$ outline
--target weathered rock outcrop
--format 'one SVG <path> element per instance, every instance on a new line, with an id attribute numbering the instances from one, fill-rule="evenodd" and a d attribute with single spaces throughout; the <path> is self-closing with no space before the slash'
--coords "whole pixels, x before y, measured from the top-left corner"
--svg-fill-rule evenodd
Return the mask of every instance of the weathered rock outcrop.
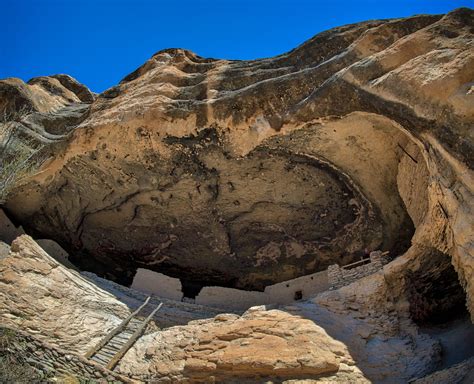
<path id="1" fill-rule="evenodd" d="M 267 285 L 322 270 L 332 263 L 346 264 L 358 259 L 366 250 L 387 249 L 394 260 L 379 273 L 341 289 L 291 307 L 200 321 L 143 337 L 119 365 L 121 372 L 160 381 L 199 380 L 207 375 L 221 381 L 235 374 L 240 381 L 255 375 L 282 380 L 321 375 L 343 382 L 351 374 L 355 381 L 402 382 L 425 375 L 438 363 L 440 348 L 432 339 L 419 333 L 417 326 L 439 321 L 468 309 L 474 319 L 473 173 L 474 75 L 474 11 L 465 8 L 443 15 L 368 22 L 345 26 L 321 33 L 290 52 L 273 58 L 251 61 L 205 59 L 183 49 L 162 50 L 117 85 L 97 96 L 65 75 L 32 79 L 28 85 L 16 79 L 0 80 L 0 107 L 6 109 L 5 119 L 15 134 L 8 157 L 31 145 L 40 152 L 41 167 L 25 175 L 11 189 L 4 204 L 7 214 L 37 237 L 53 239 L 66 249 L 76 265 L 123 284 L 130 284 L 138 266 L 181 278 L 184 292 L 193 295 L 203 284 L 262 290 Z M 69 276 L 48 262 L 38 262 L 38 251 L 25 250 L 26 259 L 20 258 L 22 237 L 2 264 L 2 320 L 28 328 L 36 325 L 41 335 L 58 338 L 65 347 L 79 341 L 70 338 L 71 324 L 57 337 L 51 329 L 52 312 L 33 320 L 30 296 L 42 299 L 33 303 L 62 303 Z M 117 317 L 103 319 L 104 308 L 86 307 L 73 329 L 96 338 L 80 321 L 98 310 L 98 324 L 109 329 Z M 110 310 L 117 316 L 127 309 L 115 301 Z M 51 296 L 43 287 L 56 280 L 58 288 Z M 284 356 L 280 362 L 272 349 L 283 346 Z M 76 289 L 94 292 L 82 279 Z M 257 356 L 241 355 L 247 347 Z M 353 360 L 363 375 L 350 365 Z"/>
<path id="2" fill-rule="evenodd" d="M 319 382 L 352 382 L 401 383 L 422 376 L 435 368 L 440 359 L 441 351 L 440 345 L 433 339 L 421 333 L 410 319 L 408 306 L 403 305 L 403 298 L 392 294 L 390 285 L 385 282 L 384 273 L 380 272 L 344 288 L 317 296 L 314 300 L 303 302 L 273 310 L 257 307 L 251 309 L 241 317 L 234 315 L 217 316 L 213 319 L 193 322 L 183 327 L 173 327 L 158 333 L 152 333 L 142 338 L 127 354 L 118 368 L 120 373 L 136 375 L 137 379 L 161 382 L 178 382 L 188 377 L 195 381 L 240 382 L 281 381 L 293 379 L 311 378 Z"/>
<path id="3" fill-rule="evenodd" d="M 96 335 L 102 335 L 115 326 L 133 310 L 137 309 L 145 300 L 148 295 L 100 278 L 90 273 L 80 274 L 50 256 L 31 237 L 23 235 L 15 240 L 11 247 L 0 241 L 0 284 L 2 295 L 0 295 L 0 324 L 27 330 L 45 341 L 54 339 L 56 344 L 64 349 L 73 346 L 75 351 L 84 352 L 98 341 Z M 223 311 L 217 309 L 155 297 L 151 299 L 151 307 L 156 307 L 160 301 L 164 303 L 164 308 L 156 314 L 153 319 L 161 328 L 185 324 L 194 320 L 212 318 Z M 147 308 L 145 314 L 151 309 Z"/>
<path id="4" fill-rule="evenodd" d="M 2 103 L 34 105 L 37 111 L 18 123 L 21 130 L 61 134 L 61 144 L 48 143 L 52 158 L 44 163 L 40 173 L 10 195 L 6 208 L 16 219 L 44 237 L 55 239 L 72 254 L 77 264 L 129 285 L 136 267 L 146 266 L 197 285 L 216 284 L 248 289 L 263 289 L 265 285 L 321 270 L 333 262 L 347 263 L 358 258 L 365 248 L 390 250 L 393 257 L 408 249 L 415 222 L 419 223 L 429 194 L 436 189 L 447 216 L 458 221 L 457 209 L 470 213 L 468 194 L 472 192 L 472 143 L 468 134 L 473 122 L 473 12 L 462 8 L 444 16 L 416 16 L 412 18 L 366 22 L 337 28 L 318 35 L 287 54 L 270 59 L 243 61 L 205 59 L 179 48 L 161 51 L 120 83 L 102 94 L 71 121 L 69 105 L 56 112 L 61 118 L 44 117 L 44 112 L 72 102 L 91 102 L 94 96 L 64 75 L 33 79 L 28 86 L 10 78 L 0 85 L 17 98 L 0 96 Z M 448 224 L 459 228 L 449 251 L 465 286 L 471 281 L 472 248 L 467 245 L 466 221 Z M 425 183 L 416 192 L 403 184 L 415 177 L 414 172 L 422 172 Z M 410 207 L 406 193 L 426 196 Z M 442 189 L 459 183 L 451 197 Z M 40 98 L 48 100 L 47 107 L 40 107 Z M 446 185 L 439 178 L 451 178 Z"/>
<path id="5" fill-rule="evenodd" d="M 466 384 L 474 380 L 474 357 L 445 370 L 438 371 L 423 378 L 418 380 L 414 381 L 414 384 L 443 384 L 448 383 L 462 384 Z"/>
<path id="6" fill-rule="evenodd" d="M 64 267 L 51 257 L 28 236 L 22 235 L 13 242 L 9 253 L 0 258 L 0 324 L 22 329 L 55 346 L 80 353 L 84 353 L 98 342 L 104 333 L 116 327 L 130 312 L 127 306 L 106 291 L 102 290 L 75 272 Z"/>
<path id="7" fill-rule="evenodd" d="M 428 373 L 439 360 L 440 348 L 437 342 L 428 336 L 419 334 L 415 325 L 410 319 L 408 306 L 403 306 L 403 299 L 385 281 L 384 274 L 380 272 L 342 289 L 321 295 L 313 300 L 271 310 L 261 307 L 252 308 L 242 316 L 234 314 L 216 314 L 209 308 L 208 318 L 190 321 L 186 325 L 174 326 L 142 336 L 120 362 L 117 371 L 140 381 L 163 382 L 252 382 L 270 380 L 278 382 L 305 379 L 311 379 L 323 383 L 366 383 L 372 381 L 383 383 L 399 383 Z M 120 292 L 113 284 L 107 285 L 97 280 L 109 293 L 60 264 L 46 254 L 30 237 L 23 235 L 14 241 L 10 253 L 0 260 L 0 275 L 1 301 L 0 324 L 22 329 L 53 346 L 82 355 L 114 326 L 130 313 L 124 302 L 133 308 L 143 300 L 142 296 L 134 303 L 135 293 L 125 288 Z M 171 302 L 166 301 L 162 311 L 176 311 Z M 182 310 L 193 305 L 182 303 Z M 194 306 L 202 312 L 204 307 Z"/>
<path id="8" fill-rule="evenodd" d="M 149 334 L 140 340 L 121 362 L 118 371 L 146 381 L 150 380 L 157 383 L 174 382 L 225 382 L 229 383 L 260 382 L 275 379 L 279 382 L 286 379 L 320 378 L 322 382 L 348 382 L 365 383 L 369 382 L 356 366 L 347 349 L 343 344 L 333 339 L 321 328 L 311 321 L 277 310 L 266 311 L 256 310 L 242 316 L 221 314 L 213 319 L 194 322 L 182 327 L 173 327 L 162 332 Z"/>
<path id="9" fill-rule="evenodd" d="M 60 75 L 37 77 L 30 80 L 26 83 L 19 79 L 13 78 L 4 79 L 0 81 L 0 111 L 8 117 L 27 112 L 49 113 L 74 103 L 92 103 L 94 100 L 94 95 L 87 87 L 80 83 L 69 75 L 60 74 Z"/>
<path id="10" fill-rule="evenodd" d="M 229 314 L 222 314 L 210 319 L 191 321 L 188 325 L 175 327 L 143 336 L 122 362 L 119 371 L 138 379 L 152 378 L 160 381 L 186 382 L 190 380 L 202 380 L 209 383 L 210 375 L 220 379 L 252 379 L 256 376 L 292 378 L 325 376 L 341 382 L 356 378 L 358 382 L 367 382 L 343 344 L 333 339 L 311 321 L 280 311 L 254 310 L 241 317 Z M 128 308 L 109 293 L 101 289 L 75 272 L 69 270 L 47 255 L 30 237 L 24 235 L 13 241 L 11 252 L 0 260 L 1 309 L 0 323 L 15 328 L 19 328 L 52 345 L 76 353 L 83 354 L 111 329 L 130 313 Z"/>

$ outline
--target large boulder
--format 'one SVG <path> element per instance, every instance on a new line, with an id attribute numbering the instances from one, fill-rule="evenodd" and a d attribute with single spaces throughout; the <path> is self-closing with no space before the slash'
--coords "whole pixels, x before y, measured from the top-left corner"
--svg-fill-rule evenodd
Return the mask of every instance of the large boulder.
<path id="1" fill-rule="evenodd" d="M 174 382 L 218 382 L 235 383 L 260 382 L 277 379 L 281 381 L 286 379 L 321 378 L 322 382 L 345 383 L 343 382 L 369 383 L 354 362 L 345 346 L 332 338 L 321 328 L 309 320 L 303 319 L 278 310 L 264 311 L 257 310 L 241 316 L 221 314 L 213 319 L 198 321 L 183 327 L 174 327 L 159 333 L 153 333 L 141 338 L 121 361 L 118 369 L 119 373 L 129 374 L 138 379 L 159 383 Z"/>
<path id="2" fill-rule="evenodd" d="M 130 314 L 129 308 L 109 293 L 99 288 L 74 271 L 67 269 L 51 257 L 29 236 L 23 234 L 12 243 L 9 254 L 0 258 L 0 324 L 22 329 L 56 346 L 83 354 Z"/>

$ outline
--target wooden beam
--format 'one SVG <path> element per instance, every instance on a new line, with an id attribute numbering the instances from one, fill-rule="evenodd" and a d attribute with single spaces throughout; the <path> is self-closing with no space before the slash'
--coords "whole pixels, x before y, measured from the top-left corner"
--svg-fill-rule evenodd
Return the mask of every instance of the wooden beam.
<path id="1" fill-rule="evenodd" d="M 163 303 L 160 303 L 152 312 L 142 323 L 139 327 L 133 334 L 130 338 L 115 355 L 110 361 L 107 365 L 106 368 L 112 371 L 120 360 L 125 354 L 133 345 L 143 332 L 150 321 L 158 310 L 162 307 Z"/>
<path id="2" fill-rule="evenodd" d="M 111 331 L 96 345 L 88 351 L 85 355 L 86 358 L 90 358 L 96 353 L 104 346 L 115 336 L 123 330 L 134 316 L 136 316 L 148 303 L 150 299 L 150 295 L 142 305 L 138 308 L 125 319 L 115 328 Z"/>
<path id="3" fill-rule="evenodd" d="M 361 264 L 361 265 L 367 263 L 365 262 L 370 261 L 370 256 L 369 258 L 365 258 L 355 262 L 348 264 L 345 265 L 340 268 L 345 269 L 348 267 L 350 267 Z"/>

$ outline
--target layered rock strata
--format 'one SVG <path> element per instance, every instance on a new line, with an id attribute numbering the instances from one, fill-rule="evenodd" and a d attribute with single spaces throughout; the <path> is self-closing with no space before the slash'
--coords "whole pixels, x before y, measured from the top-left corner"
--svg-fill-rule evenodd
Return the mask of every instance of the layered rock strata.
<path id="1" fill-rule="evenodd" d="M 168 382 L 204 381 L 239 382 L 258 380 L 289 381 L 309 378 L 323 382 L 361 382 L 400 383 L 425 376 L 441 366 L 442 344 L 419 330 L 432 324 L 444 324 L 469 310 L 474 319 L 473 175 L 474 71 L 474 11 L 464 8 L 445 14 L 366 22 L 336 28 L 318 35 L 288 53 L 272 58 L 250 61 L 206 59 L 183 49 L 162 50 L 117 85 L 97 96 L 66 75 L 32 79 L 27 84 L 17 79 L 0 80 L 1 127 L 2 165 L 19 158 L 32 158 L 31 166 L 0 180 L 9 189 L 0 196 L 7 215 L 35 237 L 56 240 L 79 268 L 97 273 L 86 279 L 56 263 L 26 236 L 0 248 L 0 322 L 21 328 L 57 346 L 84 352 L 131 311 L 126 305 L 94 284 L 116 293 L 132 292 L 102 278 L 129 285 L 138 267 L 180 278 L 185 296 L 197 294 L 202 286 L 213 285 L 263 291 L 266 286 L 323 270 L 332 264 L 349 264 L 375 248 L 389 252 L 392 261 L 376 273 L 344 287 L 292 305 L 270 310 L 261 307 L 242 315 L 215 315 L 214 310 L 178 304 L 186 321 L 166 325 L 180 325 L 143 336 L 120 363 L 117 370 L 141 380 Z M 199 311 L 198 320 L 187 312 L 189 307 Z"/>
<path id="2" fill-rule="evenodd" d="M 472 141 L 468 133 L 473 121 L 473 15 L 470 9 L 460 9 L 443 16 L 417 16 L 405 19 L 373 21 L 340 27 L 320 34 L 293 50 L 274 58 L 251 61 L 205 59 L 182 49 L 162 50 L 119 84 L 96 97 L 64 75 L 34 79 L 27 84 L 11 79 L 0 82 L 2 104 L 15 111 L 26 104 L 30 114 L 16 121 L 17 130 L 42 142 L 51 156 L 38 173 L 8 196 L 7 211 L 34 233 L 57 241 L 72 254 L 77 265 L 129 285 L 137 267 L 145 267 L 182 279 L 185 286 L 219 285 L 262 290 L 267 285 L 324 269 L 335 261 L 342 265 L 359 259 L 365 248 L 389 250 L 393 258 L 408 249 L 415 225 L 424 220 L 429 194 L 436 193 L 454 233 L 449 253 L 471 298 L 472 248 L 467 244 L 472 182 Z M 417 176 L 423 179 L 415 185 L 405 185 Z"/>

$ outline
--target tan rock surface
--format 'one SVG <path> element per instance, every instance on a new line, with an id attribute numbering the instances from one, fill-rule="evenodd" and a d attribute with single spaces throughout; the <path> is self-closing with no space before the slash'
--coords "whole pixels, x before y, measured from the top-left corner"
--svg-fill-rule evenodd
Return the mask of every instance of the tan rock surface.
<path id="1" fill-rule="evenodd" d="M 127 306 L 119 301 L 115 297 L 92 284 L 77 273 L 64 267 L 42 250 L 30 237 L 23 235 L 13 242 L 8 256 L 0 259 L 0 323 L 24 330 L 59 347 L 77 352 L 84 353 L 95 344 L 109 331 L 119 324 L 130 312 Z"/>
<path id="2" fill-rule="evenodd" d="M 84 86 L 68 75 L 58 75 L 54 76 L 46 76 L 33 78 L 27 83 L 15 78 L 9 78 L 0 80 L 0 109 L 3 119 L 3 114 L 9 115 L 22 111 L 46 113 L 58 110 L 72 103 L 91 103 L 94 99 L 93 94 Z"/>
<path id="3" fill-rule="evenodd" d="M 322 270 L 334 262 L 343 264 L 358 260 L 364 248 L 390 250 L 394 257 L 406 251 L 424 203 L 406 210 L 403 194 L 412 192 L 397 180 L 411 178 L 412 167 L 398 168 L 399 163 L 413 152 L 426 164 L 425 180 L 431 179 L 430 190 L 440 190 L 442 204 L 449 215 L 456 242 L 443 252 L 451 254 L 463 284 L 472 292 L 472 247 L 468 244 L 472 186 L 472 141 L 468 133 L 473 121 L 472 108 L 474 95 L 471 91 L 473 51 L 472 10 L 465 8 L 443 15 L 366 22 L 333 29 L 320 34 L 290 52 L 274 58 L 253 61 L 209 60 L 179 48 L 160 51 L 116 86 L 101 94 L 93 103 L 59 109 L 54 116 L 33 114 L 20 121 L 18 130 L 32 129 L 45 139 L 54 155 L 36 176 L 9 196 L 6 207 L 19 221 L 63 246 L 80 266 L 124 284 L 131 284 L 136 267 L 145 267 L 189 281 L 191 285 L 231 285 L 237 288 L 262 290 L 267 285 Z M 91 100 L 62 77 L 34 78 L 27 87 L 10 79 L 4 83 L 24 96 L 39 86 L 44 92 L 60 86 L 61 103 Z M 451 178 L 459 192 L 452 196 L 441 185 L 440 174 Z"/>
<path id="4" fill-rule="evenodd" d="M 33 79 L 28 85 L 16 79 L 0 80 L 0 105 L 16 112 L 23 104 L 31 113 L 12 119 L 20 142 L 24 135 L 43 145 L 48 158 L 34 175 L 22 179 L 9 195 L 4 208 L 27 229 L 59 242 L 79 266 L 120 283 L 131 284 L 136 268 L 147 268 L 179 278 L 188 294 L 203 284 L 262 290 L 266 285 L 321 270 L 333 263 L 345 264 L 360 258 L 364 248 L 388 250 L 394 259 L 380 272 L 341 289 L 275 311 L 255 310 L 240 318 L 232 315 L 196 321 L 142 337 L 118 367 L 121 372 L 162 382 L 210 381 L 239 382 L 258 379 L 357 382 L 403 383 L 429 373 L 439 361 L 441 346 L 416 326 L 468 308 L 474 319 L 474 191 L 472 126 L 474 117 L 474 11 L 463 7 L 446 15 L 433 15 L 358 23 L 323 32 L 290 52 L 273 58 L 251 61 L 205 59 L 183 49 L 162 50 L 117 85 L 95 98 L 68 78 L 49 77 Z M 39 334 L 65 347 L 84 349 L 127 313 L 127 308 L 108 294 L 47 258 L 28 238 L 19 238 L 7 258 L 0 259 L 1 320 Z M 186 305 L 178 307 L 186 321 L 192 317 Z M 107 289 L 121 291 L 113 283 L 101 283 Z M 212 312 L 201 307 L 200 318 Z"/>
<path id="5" fill-rule="evenodd" d="M 160 382 L 215 381 L 221 382 L 267 380 L 321 379 L 321 382 L 368 382 L 368 378 L 377 382 L 403 382 L 405 378 L 423 375 L 438 361 L 439 347 L 433 340 L 418 333 L 408 314 L 408 307 L 398 298 L 393 304 L 383 275 L 379 273 L 337 291 L 326 293 L 309 302 L 303 302 L 273 310 L 255 307 L 242 316 L 231 314 L 222 314 L 213 318 L 190 321 L 187 325 L 170 327 L 141 337 L 120 363 L 118 371 L 138 379 Z M 29 237 L 23 236 L 13 242 L 11 253 L 0 261 L 0 274 L 1 302 L 0 323 L 20 328 L 54 345 L 77 352 L 83 353 L 101 338 L 129 312 L 128 308 L 113 296 L 63 266 L 50 257 Z M 114 283 L 102 286 L 124 301 L 133 300 L 132 292 L 112 290 Z M 163 309 L 164 317 L 180 314 L 167 300 Z M 187 308 L 203 311 L 203 307 L 183 303 L 181 311 Z M 137 298 L 135 306 L 144 298 Z M 394 370 L 401 373 L 393 377 Z"/>
<path id="6" fill-rule="evenodd" d="M 173 327 L 141 337 L 137 343 L 120 364 L 119 371 L 140 379 L 183 381 L 195 380 L 208 382 L 212 376 L 218 380 L 254 380 L 256 376 L 275 378 L 323 377 L 330 377 L 339 382 L 348 377 L 362 383 L 367 381 L 357 368 L 344 345 L 328 336 L 323 329 L 311 322 L 278 310 L 268 311 L 250 311 L 244 316 L 225 314 L 209 319 L 191 321 L 188 325 Z M 0 308 L 0 323 L 6 325 L 20 328 L 53 345 L 82 354 L 93 345 L 124 317 L 129 313 L 128 308 L 109 294 L 60 264 L 44 252 L 30 237 L 23 235 L 14 241 L 9 255 L 0 259 Z"/>
<path id="7" fill-rule="evenodd" d="M 473 54 L 472 10 L 465 8 L 443 15 L 366 22 L 337 28 L 321 33 L 292 51 L 271 59 L 244 61 L 205 59 L 183 49 L 162 50 L 122 81 L 82 109 L 64 107 L 54 116 L 33 114 L 20 121 L 19 130 L 34 129 L 54 154 L 41 171 L 12 193 L 5 207 L 22 223 L 62 245 L 80 266 L 119 282 L 130 285 L 137 267 L 149 268 L 174 277 L 186 276 L 191 285 L 229 285 L 239 288 L 263 290 L 264 286 L 321 270 L 334 262 L 343 264 L 358 260 L 364 248 L 390 250 L 393 256 L 405 252 L 426 204 L 418 203 L 409 212 L 403 203 L 407 190 L 399 180 L 413 179 L 415 170 L 409 166 L 399 169 L 399 162 L 413 161 L 409 148 L 418 153 L 416 162 L 428 164 L 423 178 L 430 181 L 430 191 L 438 191 L 452 223 L 456 244 L 443 252 L 449 253 L 467 290 L 472 291 L 472 246 L 468 245 L 472 187 L 472 141 L 469 135 L 472 119 L 473 94 L 470 90 Z M 63 78 L 37 78 L 27 87 L 8 79 L 7 83 L 24 96 L 34 87 L 63 87 L 61 103 L 87 100 Z M 456 183 L 458 192 L 452 196 L 441 186 Z"/>
<path id="8" fill-rule="evenodd" d="M 401 383 L 409 381 L 412 377 L 420 377 L 436 367 L 440 359 L 441 348 L 438 342 L 427 335 L 420 333 L 417 327 L 410 318 L 409 312 L 404 297 L 400 297 L 386 281 L 386 277 L 382 271 L 335 291 L 330 291 L 319 295 L 310 302 L 297 303 L 291 307 L 287 307 L 288 312 L 311 320 L 323 328 L 333 338 L 345 344 L 349 351 L 356 361 L 357 366 L 372 382 L 381 383 Z"/>
<path id="9" fill-rule="evenodd" d="M 415 377 L 420 377 L 435 369 L 441 359 L 441 347 L 438 342 L 420 331 L 410 318 L 409 308 L 405 298 L 386 281 L 384 273 L 380 272 L 338 290 L 321 294 L 311 301 L 300 302 L 273 310 L 267 310 L 263 307 L 255 307 L 242 316 L 224 314 L 208 320 L 194 321 L 185 326 L 174 327 L 142 337 L 128 353 L 119 365 L 119 372 L 132 375 L 139 379 L 160 382 L 183 382 L 187 380 L 209 382 L 257 382 L 267 380 L 277 381 L 313 379 L 307 382 L 353 382 L 404 383 Z"/>
<path id="10" fill-rule="evenodd" d="M 268 311 L 251 311 L 242 317 L 222 314 L 213 319 L 193 322 L 183 327 L 173 327 L 158 333 L 151 334 L 141 338 L 121 362 L 118 369 L 122 373 L 131 374 L 139 378 L 151 380 L 155 382 L 209 382 L 253 382 L 300 378 L 331 377 L 335 382 L 339 382 L 338 375 L 350 373 L 351 380 L 362 383 L 368 381 L 355 366 L 352 358 L 344 345 L 328 336 L 324 330 L 311 321 L 277 310 Z"/>

